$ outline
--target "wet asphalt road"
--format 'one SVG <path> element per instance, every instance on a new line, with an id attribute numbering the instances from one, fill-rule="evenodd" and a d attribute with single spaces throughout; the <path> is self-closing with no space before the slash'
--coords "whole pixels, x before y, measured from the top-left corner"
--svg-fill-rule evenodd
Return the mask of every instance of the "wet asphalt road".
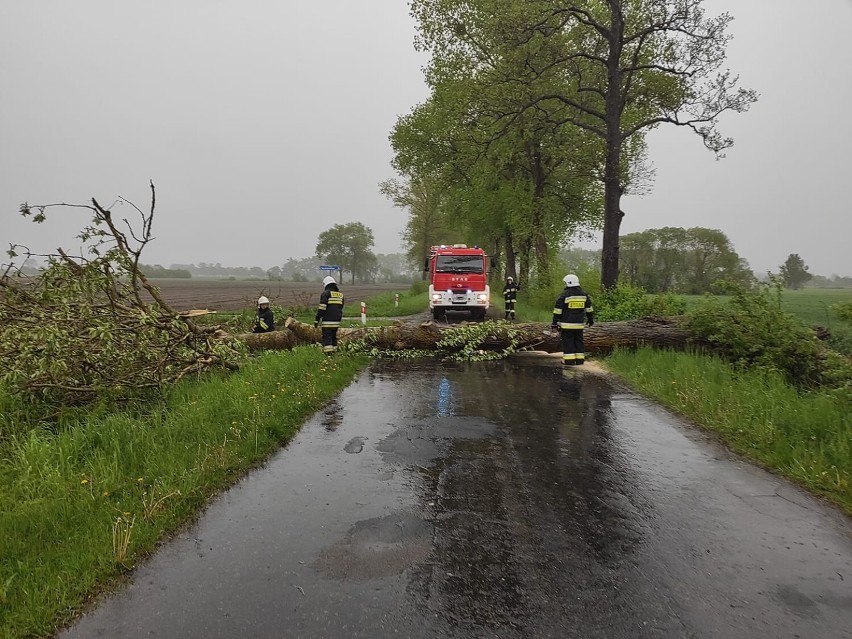
<path id="1" fill-rule="evenodd" d="M 210 506 L 203 517 L 134 573 L 132 583 L 59 637 L 297 638 L 400 637 L 435 638 L 703 637 L 852 638 L 852 534 L 848 520 L 787 483 L 738 460 L 652 404 L 586 371 L 563 372 L 553 359 L 520 358 L 494 364 L 378 363 L 306 425 L 290 445 Z"/>

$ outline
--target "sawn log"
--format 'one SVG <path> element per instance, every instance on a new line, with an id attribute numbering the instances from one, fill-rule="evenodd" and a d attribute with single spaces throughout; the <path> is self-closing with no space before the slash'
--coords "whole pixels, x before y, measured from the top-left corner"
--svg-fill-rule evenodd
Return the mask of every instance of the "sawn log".
<path id="1" fill-rule="evenodd" d="M 586 353 L 606 353 L 617 347 L 632 347 L 647 345 L 680 350 L 701 344 L 683 328 L 684 317 L 672 316 L 613 322 L 601 322 L 584 330 Z M 338 329 L 338 342 L 344 345 L 347 341 L 368 338 L 372 345 L 383 350 L 438 350 L 438 344 L 444 332 L 458 326 L 439 323 L 430 320 L 420 323 L 399 322 L 391 326 Z M 551 332 L 548 324 L 534 323 L 494 323 L 493 330 L 479 347 L 485 350 L 503 350 L 511 344 L 510 330 L 515 333 L 515 342 L 518 349 L 554 352 L 561 351 L 559 332 Z M 282 329 L 267 333 L 237 335 L 250 350 L 286 350 L 302 344 L 321 342 L 321 330 L 288 317 Z"/>

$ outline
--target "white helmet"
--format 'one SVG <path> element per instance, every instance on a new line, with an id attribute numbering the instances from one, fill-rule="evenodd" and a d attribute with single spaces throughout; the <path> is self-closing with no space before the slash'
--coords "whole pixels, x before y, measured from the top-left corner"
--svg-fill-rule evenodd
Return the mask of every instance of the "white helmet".
<path id="1" fill-rule="evenodd" d="M 258 299 L 257 304 L 259 305 L 264 304 L 268 304 L 270 303 L 267 297 L 263 296 L 262 296 Z"/>
<path id="2" fill-rule="evenodd" d="M 336 284 L 336 283 L 335 279 L 331 276 L 326 276 L 323 280 L 322 282 L 324 286 L 328 286 L 330 284 Z"/>
<path id="3" fill-rule="evenodd" d="M 507 279 L 508 282 L 512 282 L 514 281 L 512 276 L 508 276 Z"/>
<path id="4" fill-rule="evenodd" d="M 565 283 L 566 287 L 576 287 L 580 285 L 578 277 L 574 274 L 567 274 L 563 279 L 564 284 Z"/>

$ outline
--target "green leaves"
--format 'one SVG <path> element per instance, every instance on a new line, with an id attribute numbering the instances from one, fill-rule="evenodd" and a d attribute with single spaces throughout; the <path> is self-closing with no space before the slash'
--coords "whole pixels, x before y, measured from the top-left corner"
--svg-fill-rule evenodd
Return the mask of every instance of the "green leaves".
<path id="1" fill-rule="evenodd" d="M 798 254 L 790 254 L 785 262 L 780 268 L 780 273 L 784 286 L 795 290 L 801 288 L 802 285 L 813 277 L 804 261 Z"/>
<path id="2" fill-rule="evenodd" d="M 446 330 L 437 344 L 438 348 L 443 350 L 447 358 L 456 360 L 477 361 L 485 361 L 501 359 L 517 351 L 519 331 L 511 322 L 500 320 L 462 324 Z M 509 344 L 501 349 L 490 348 L 489 343 L 493 344 L 505 341 Z"/>
<path id="3" fill-rule="evenodd" d="M 92 206 L 59 204 L 39 206 L 21 205 L 21 214 L 38 222 L 44 220 L 44 211 L 51 206 L 86 208 L 92 212 L 92 222 L 77 236 L 87 245 L 88 256 L 71 257 L 60 248 L 54 255 L 34 256 L 27 249 L 26 256 L 46 258 L 47 264 L 33 277 L 15 280 L 0 276 L 0 367 L 4 391 L 52 410 L 96 402 L 123 402 L 155 396 L 169 383 L 209 367 L 235 368 L 241 354 L 231 341 L 214 339 L 214 328 L 202 328 L 182 318 L 163 301 L 158 292 L 137 269 L 142 250 L 150 239 L 153 201 L 150 215 L 142 214 L 142 229 L 128 228 L 129 236 L 113 225 L 109 212 L 92 200 Z M 22 247 L 12 245 L 8 254 L 14 259 Z M 142 288 L 152 300 L 143 299 Z M 15 272 L 14 263 L 6 272 Z"/>
<path id="4" fill-rule="evenodd" d="M 674 292 L 692 294 L 702 294 L 711 291 L 719 281 L 737 282 L 743 285 L 750 285 L 754 278 L 746 262 L 738 256 L 728 238 L 722 231 L 698 227 L 687 229 L 675 227 L 666 227 L 622 236 L 620 249 L 622 278 L 633 285 L 642 287 L 651 292 Z"/>
<path id="5" fill-rule="evenodd" d="M 738 87 L 738 77 L 722 68 L 731 16 L 706 17 L 701 0 L 624 0 L 571 4 L 549 0 L 412 0 L 411 11 L 418 24 L 417 48 L 432 53 L 425 77 L 432 90 L 429 100 L 398 121 L 392 136 L 396 169 L 411 180 L 434 175 L 444 185 L 445 207 L 464 231 L 503 245 L 510 256 L 518 253 L 523 283 L 530 267 L 547 286 L 553 248 L 583 230 L 604 228 L 603 279 L 607 289 L 617 284 L 622 194 L 648 189 L 652 172 L 646 161 L 645 133 L 664 123 L 684 127 L 700 136 L 706 147 L 720 155 L 734 142 L 716 131 L 719 116 L 726 111 L 743 112 L 758 98 L 756 92 Z"/>
<path id="6" fill-rule="evenodd" d="M 805 387 L 819 385 L 825 381 L 827 371 L 823 368 L 822 348 L 812 331 L 799 320 L 781 310 L 779 289 L 766 285 L 752 290 L 732 284 L 733 295 L 727 304 L 709 297 L 691 312 L 687 328 L 697 336 L 710 342 L 726 359 L 747 368 L 763 368 L 778 371 L 792 384 Z"/>
<path id="7" fill-rule="evenodd" d="M 330 263 L 340 266 L 343 271 L 351 272 L 353 283 L 356 276 L 363 281 L 369 278 L 369 274 L 377 267 L 377 259 L 374 253 L 370 250 L 374 244 L 373 231 L 360 222 L 354 222 L 346 224 L 338 224 L 320 234 L 316 247 L 316 255 Z"/>

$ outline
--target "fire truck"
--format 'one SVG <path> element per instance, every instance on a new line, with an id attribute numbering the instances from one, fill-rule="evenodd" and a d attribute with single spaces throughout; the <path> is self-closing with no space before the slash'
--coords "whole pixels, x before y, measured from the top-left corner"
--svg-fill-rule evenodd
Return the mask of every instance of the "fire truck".
<path id="1" fill-rule="evenodd" d="M 476 246 L 470 247 L 464 244 L 432 246 L 423 268 L 429 273 L 429 305 L 434 319 L 444 318 L 447 311 L 468 311 L 474 320 L 483 320 L 490 305 L 490 288 L 488 284 L 488 257 L 483 249 Z M 491 266 L 494 266 L 492 257 Z"/>

